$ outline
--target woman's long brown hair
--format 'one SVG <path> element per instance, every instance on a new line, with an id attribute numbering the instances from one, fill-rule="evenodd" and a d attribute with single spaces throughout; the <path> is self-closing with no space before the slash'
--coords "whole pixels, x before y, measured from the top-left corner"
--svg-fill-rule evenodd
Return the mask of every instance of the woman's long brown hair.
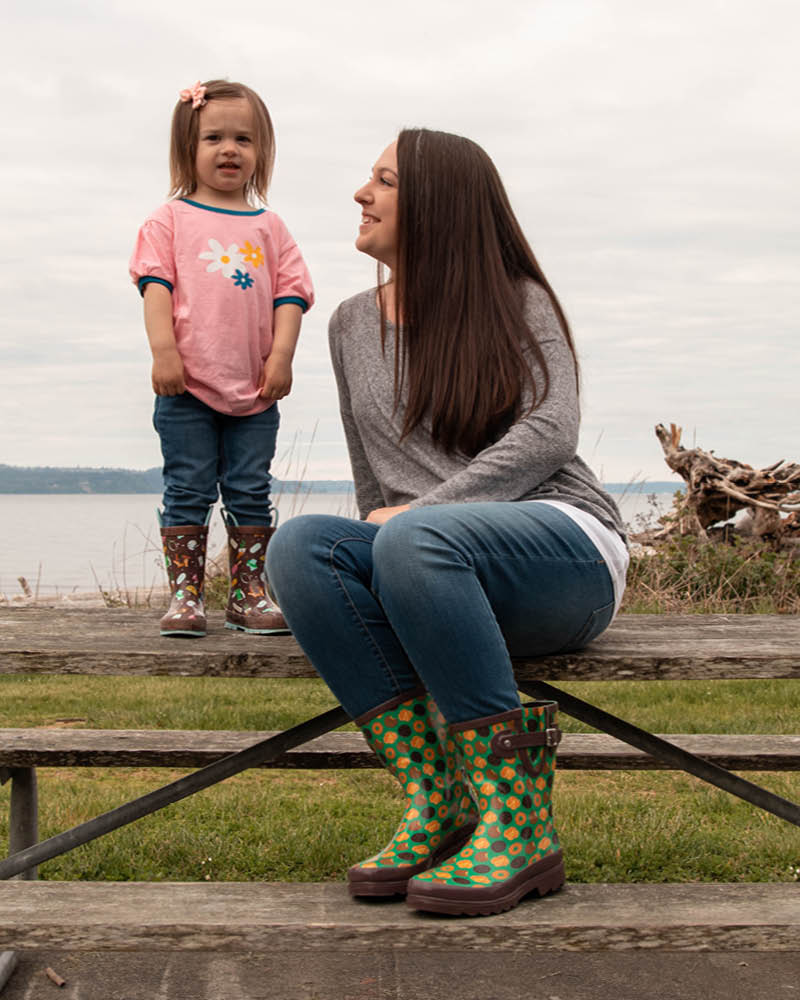
<path id="1" fill-rule="evenodd" d="M 385 338 L 388 319 L 395 322 L 395 400 L 398 407 L 404 385 L 407 393 L 402 437 L 429 419 L 434 440 L 448 452 L 458 451 L 472 456 L 500 437 L 522 413 L 522 398 L 531 398 L 527 413 L 539 406 L 549 390 L 549 373 L 534 331 L 530 330 L 524 316 L 524 281 L 535 280 L 548 293 L 573 357 L 575 352 L 566 318 L 517 222 L 497 170 L 482 148 L 464 137 L 425 129 L 406 129 L 400 133 L 397 146 L 399 178 L 397 263 L 394 272 L 396 314 L 390 318 L 382 308 L 381 334 Z"/>

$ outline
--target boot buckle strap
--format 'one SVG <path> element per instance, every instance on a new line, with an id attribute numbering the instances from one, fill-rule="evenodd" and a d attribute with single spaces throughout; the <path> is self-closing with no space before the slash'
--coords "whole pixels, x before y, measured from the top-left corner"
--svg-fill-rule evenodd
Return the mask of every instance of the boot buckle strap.
<path id="1" fill-rule="evenodd" d="M 516 733 L 506 730 L 496 734 L 491 741 L 491 751 L 501 757 L 512 756 L 519 749 L 544 746 L 555 747 L 561 742 L 562 732 L 558 727 L 550 727 L 543 731 L 537 732 Z"/>

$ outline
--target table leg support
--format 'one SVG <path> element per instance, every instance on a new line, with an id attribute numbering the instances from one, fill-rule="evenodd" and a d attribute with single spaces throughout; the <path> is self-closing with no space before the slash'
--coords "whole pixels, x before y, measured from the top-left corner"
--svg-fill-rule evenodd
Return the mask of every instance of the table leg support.
<path id="1" fill-rule="evenodd" d="M 18 851 L 0 862 L 0 879 L 7 879 L 106 834 L 252 767 L 259 766 L 308 741 L 329 732 L 351 720 L 343 708 L 337 707 L 274 736 L 261 741 L 246 749 L 227 756 L 193 773 L 42 842 Z"/>
<path id="2" fill-rule="evenodd" d="M 0 952 L 0 994 L 18 965 L 18 956 L 16 952 L 10 951 Z"/>
<path id="3" fill-rule="evenodd" d="M 10 813 L 9 820 L 9 854 L 13 854 L 38 843 L 38 802 L 36 769 L 32 767 L 0 768 L 0 782 L 11 781 Z M 0 955 L 0 993 L 3 989 L 18 965 L 18 954 L 13 951 L 2 951 Z M 21 880 L 35 880 L 37 876 L 37 868 L 33 866 L 17 874 L 14 878 Z"/>
<path id="4" fill-rule="evenodd" d="M 555 700 L 561 710 L 587 724 L 623 741 L 668 764 L 676 770 L 683 770 L 800 827 L 800 806 L 769 791 L 719 766 L 703 759 L 561 690 L 547 683 L 538 681 L 517 682 L 520 690 L 536 698 Z"/>
<path id="5" fill-rule="evenodd" d="M 14 854 L 37 843 L 38 839 L 38 802 L 36 769 L 31 767 L 10 768 L 11 786 L 9 843 L 9 854 Z M 34 866 L 18 874 L 15 878 L 27 880 L 36 880 L 38 869 Z"/>

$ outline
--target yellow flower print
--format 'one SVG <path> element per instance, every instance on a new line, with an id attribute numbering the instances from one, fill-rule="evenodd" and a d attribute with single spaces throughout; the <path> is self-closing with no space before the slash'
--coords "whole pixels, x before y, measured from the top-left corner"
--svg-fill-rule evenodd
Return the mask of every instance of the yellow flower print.
<path id="1" fill-rule="evenodd" d="M 252 264 L 254 268 L 260 267 L 264 262 L 263 250 L 260 246 L 255 248 L 251 245 L 250 241 L 246 241 L 244 246 L 239 248 L 239 251 L 243 256 L 244 261 Z"/>

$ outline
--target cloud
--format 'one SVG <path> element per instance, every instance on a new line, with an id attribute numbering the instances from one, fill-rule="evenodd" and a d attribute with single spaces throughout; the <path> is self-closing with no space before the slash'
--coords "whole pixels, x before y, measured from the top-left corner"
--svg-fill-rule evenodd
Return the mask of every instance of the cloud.
<path id="1" fill-rule="evenodd" d="M 300 10 L 266 4 L 248 11 L 246 22 L 206 0 L 185 9 L 146 0 L 136 5 L 44 1 L 34 11 L 17 5 L 6 14 L 7 36 L 14 39 L 2 70 L 7 148 L 21 150 L 0 165 L 0 281 L 2 462 L 149 466 L 158 462 L 140 301 L 126 273 L 136 227 L 166 195 L 168 122 L 178 90 L 199 77 L 219 75 L 247 81 L 264 95 L 275 119 L 279 153 L 270 199 L 300 244 L 314 275 L 319 300 L 304 322 L 293 393 L 283 406 L 282 437 L 307 442 L 317 427 L 308 463 L 312 475 L 346 476 L 348 465 L 327 358 L 327 319 L 337 302 L 374 282 L 374 266 L 352 249 L 358 213 L 351 197 L 380 151 L 401 126 L 421 124 L 461 132 L 482 143 L 498 164 L 524 228 L 573 325 L 584 371 L 583 452 L 612 479 L 667 473 L 651 428 L 656 421 L 680 421 L 707 448 L 757 464 L 798 456 L 796 443 L 797 219 L 800 146 L 795 128 L 794 46 L 800 14 L 790 2 L 643 5 L 632 0 L 510 0 L 501 5 L 412 1 L 397 9 L 368 2 L 306 2 Z"/>

